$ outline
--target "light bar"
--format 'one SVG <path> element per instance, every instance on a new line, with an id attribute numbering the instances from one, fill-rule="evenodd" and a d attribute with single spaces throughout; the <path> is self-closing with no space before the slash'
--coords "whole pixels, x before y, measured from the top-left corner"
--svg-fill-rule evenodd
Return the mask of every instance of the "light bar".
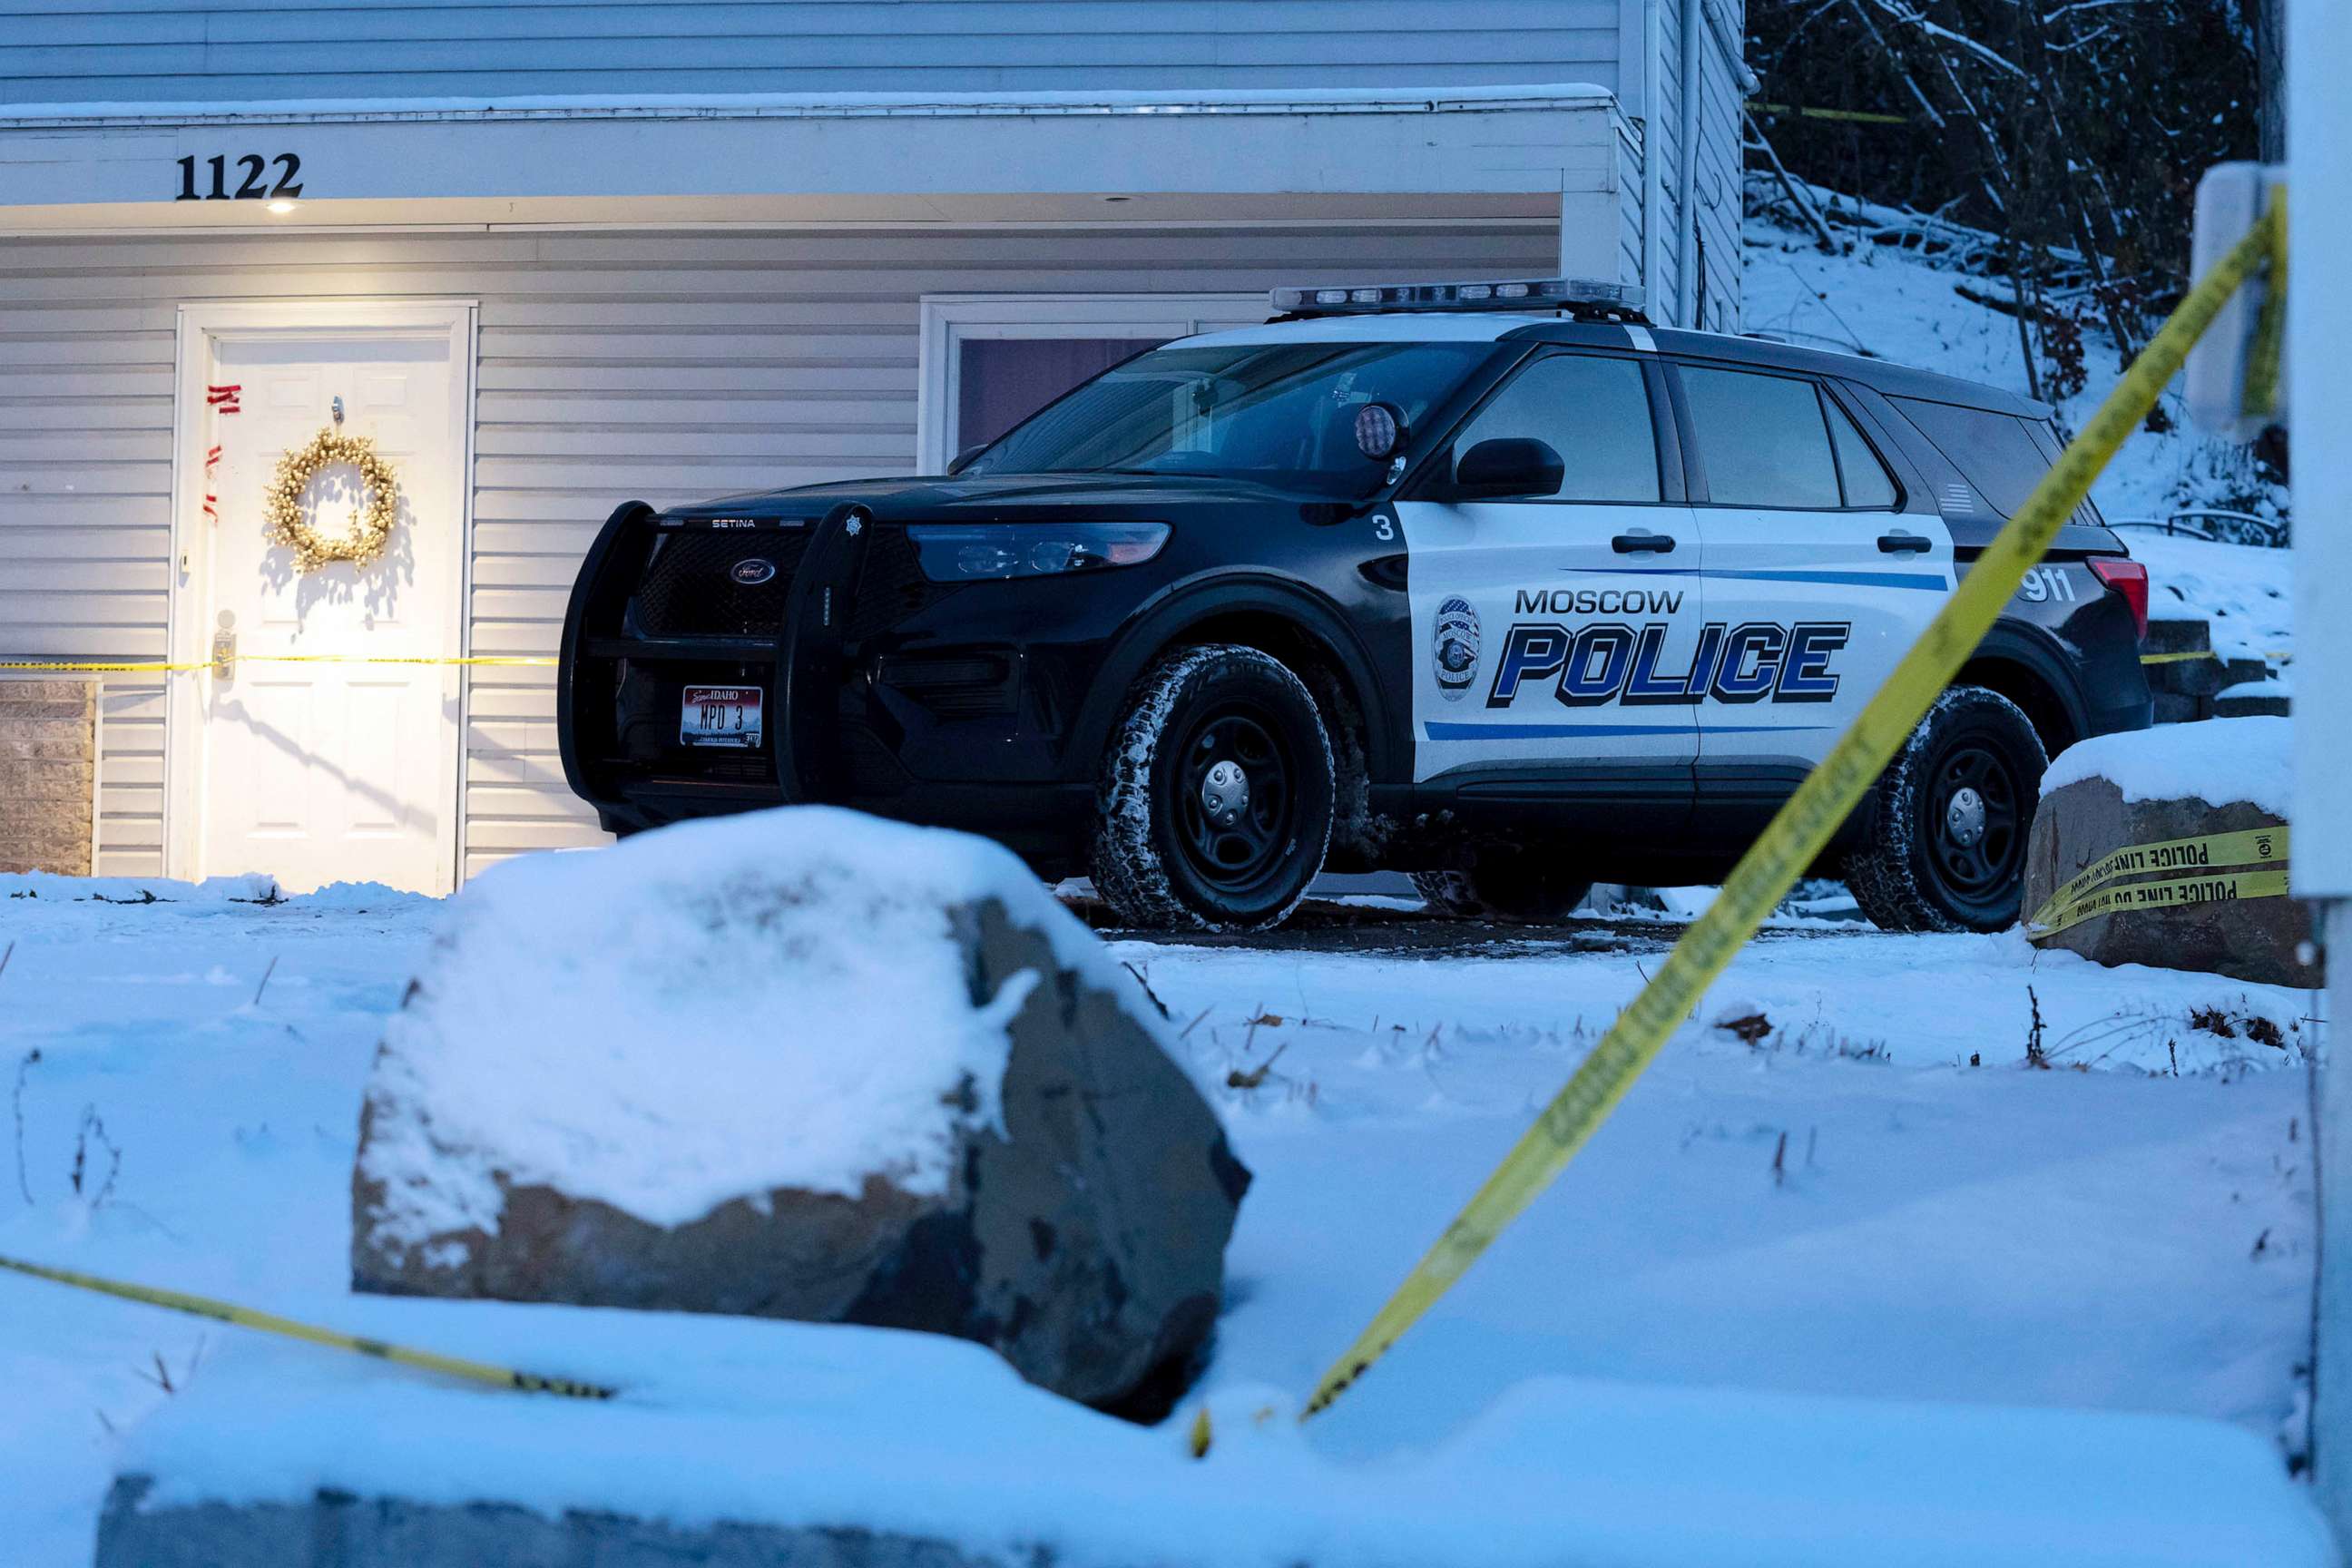
<path id="1" fill-rule="evenodd" d="M 1399 284 L 1370 286 L 1310 286 L 1275 288 L 1269 296 L 1275 311 L 1286 315 L 1318 316 L 1436 310 L 1567 310 L 1572 313 L 1642 320 L 1645 298 L 1642 288 L 1572 278 L 1480 282 Z"/>

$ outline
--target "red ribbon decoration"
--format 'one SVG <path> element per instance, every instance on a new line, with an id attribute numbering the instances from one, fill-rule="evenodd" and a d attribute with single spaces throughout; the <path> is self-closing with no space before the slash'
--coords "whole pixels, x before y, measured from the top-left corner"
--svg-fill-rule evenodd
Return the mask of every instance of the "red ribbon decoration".
<path id="1" fill-rule="evenodd" d="M 223 415 L 234 415 L 241 411 L 238 400 L 241 390 L 241 383 L 224 385 L 209 385 L 207 389 L 207 405 Z"/>

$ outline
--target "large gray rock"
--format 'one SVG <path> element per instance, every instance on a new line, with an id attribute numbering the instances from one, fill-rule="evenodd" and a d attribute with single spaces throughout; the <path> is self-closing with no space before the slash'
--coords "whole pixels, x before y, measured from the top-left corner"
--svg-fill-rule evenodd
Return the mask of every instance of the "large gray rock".
<path id="1" fill-rule="evenodd" d="M 2067 948 L 2105 964 L 2140 963 L 2181 970 L 2205 971 L 2252 982 L 2314 987 L 2324 982 L 2315 955 L 2308 963 L 2313 926 L 2302 902 L 2282 896 L 2217 900 L 2105 913 L 2034 939 L 2043 945 Z M 2200 796 L 2126 799 L 2126 789 L 2111 777 L 2092 775 L 2044 787 L 2030 834 L 2023 906 L 2029 916 L 2042 910 L 2055 890 L 2084 869 L 2116 850 L 2249 829 L 2283 827 L 2282 817 L 2249 800 L 2213 803 Z M 2138 872 L 2121 879 L 2127 883 L 2190 876 L 2219 889 L 2228 883 L 2226 863 Z"/>
<path id="2" fill-rule="evenodd" d="M 306 1502 L 228 1504 L 201 1500 L 142 1509 L 153 1484 L 147 1478 L 125 1478 L 114 1483 L 99 1520 L 95 1568 L 1052 1568 L 1050 1552 L 985 1551 L 925 1536 L 861 1528 L 739 1523 L 690 1524 L 575 1510 L 554 1516 L 504 1503 L 438 1504 L 321 1491 Z"/>
<path id="3" fill-rule="evenodd" d="M 353 1282 L 364 1291 L 741 1314 L 932 1331 L 988 1343 L 1031 1382 L 1104 1410 L 1156 1420 L 1183 1389 L 1219 1315 L 1224 1252 L 1247 1182 L 1211 1108 L 1167 1053 L 1163 1023 L 1134 981 L 1008 855 L 976 841 L 819 810 L 666 829 L 592 856 L 556 857 L 490 874 L 462 896 L 381 1049 L 364 1110 L 353 1190 Z M 651 969 L 699 966 L 674 1016 L 643 994 L 660 976 L 587 973 L 555 951 L 569 946 L 627 971 L 630 934 L 657 950 Z M 739 1150 L 726 1122 L 740 1100 L 769 1107 L 751 1120 L 775 1144 Z M 696 884 L 701 867 L 737 868 L 718 893 Z M 880 1130 L 865 1143 L 842 1125 L 863 1115 Z"/>

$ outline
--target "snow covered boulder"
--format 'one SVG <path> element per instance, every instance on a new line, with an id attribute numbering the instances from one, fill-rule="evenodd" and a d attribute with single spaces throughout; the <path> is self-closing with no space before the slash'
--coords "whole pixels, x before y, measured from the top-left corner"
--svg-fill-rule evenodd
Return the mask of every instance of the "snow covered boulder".
<path id="1" fill-rule="evenodd" d="M 821 808 L 793 808 L 673 826 L 594 853 L 541 856 L 496 868 L 457 896 L 383 1043 L 365 1100 L 353 1188 L 353 1281 L 360 1290 L 754 1315 L 933 1331 L 990 1344 L 1031 1382 L 1103 1409 L 1154 1417 L 1175 1397 L 1211 1333 L 1222 1299 L 1223 1254 L 1247 1181 L 1209 1106 L 1169 1055 L 1164 1022 L 1139 985 L 1009 853 L 983 840 Z"/>
<path id="2" fill-rule="evenodd" d="M 2289 721 L 2282 717 L 2214 719 L 2095 738 L 2062 752 L 2045 776 L 2029 842 L 2023 904 L 2035 942 L 2071 949 L 2105 964 L 2136 963 L 2216 973 L 2252 982 L 2315 987 L 2322 983 L 2305 906 L 2285 895 L 2286 817 L 2292 781 Z"/>

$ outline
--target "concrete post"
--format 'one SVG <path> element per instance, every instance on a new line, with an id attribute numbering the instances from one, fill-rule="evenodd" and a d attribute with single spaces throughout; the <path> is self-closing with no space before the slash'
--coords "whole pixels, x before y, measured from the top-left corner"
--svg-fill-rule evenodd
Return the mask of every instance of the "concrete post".
<path id="1" fill-rule="evenodd" d="M 2320 1205 L 2312 1440 L 2316 1497 L 2341 1543 L 2352 1542 L 2352 1054 L 2337 1055 L 2333 1021 L 2352 1016 L 2352 707 L 2339 699 L 2352 685 L 2352 627 L 2344 585 L 2352 571 L 2352 405 L 2342 384 L 2342 368 L 2352 360 L 2352 292 L 2340 282 L 2340 260 L 2352 236 L 2352 100 L 2336 79 L 2352 53 L 2352 10 L 2338 0 L 2293 0 L 2288 8 L 2286 49 L 2290 205 L 2289 405 L 2294 423 L 2295 605 L 2297 627 L 2293 879 L 2296 894 L 2324 901 L 2329 975 L 2326 1028 L 2315 1092 Z"/>

